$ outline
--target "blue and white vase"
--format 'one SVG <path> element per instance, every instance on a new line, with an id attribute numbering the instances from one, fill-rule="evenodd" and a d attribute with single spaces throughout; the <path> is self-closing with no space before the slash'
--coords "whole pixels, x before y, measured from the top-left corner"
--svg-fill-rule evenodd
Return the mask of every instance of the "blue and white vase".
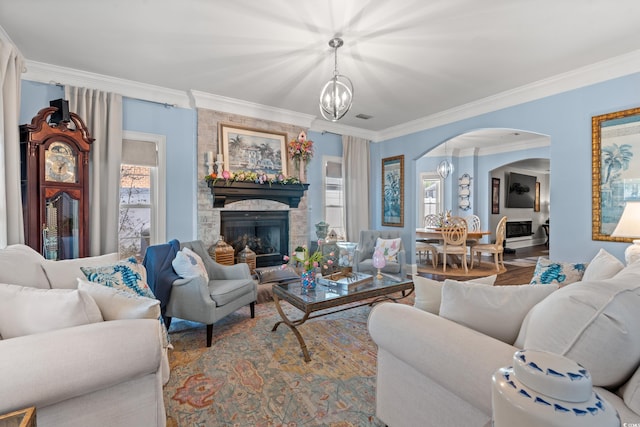
<path id="1" fill-rule="evenodd" d="M 315 289 L 316 285 L 315 276 L 315 272 L 313 271 L 306 271 L 306 270 L 302 272 L 301 278 L 301 282 L 303 290 L 311 290 Z"/>

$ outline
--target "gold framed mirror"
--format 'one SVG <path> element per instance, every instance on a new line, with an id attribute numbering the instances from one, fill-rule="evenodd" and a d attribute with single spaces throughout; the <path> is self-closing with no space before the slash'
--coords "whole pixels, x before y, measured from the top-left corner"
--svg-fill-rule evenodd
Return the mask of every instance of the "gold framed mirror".
<path id="1" fill-rule="evenodd" d="M 592 117 L 592 240 L 628 242 L 633 239 L 615 237 L 611 236 L 622 214 L 626 201 L 640 201 L 640 107 Z"/>

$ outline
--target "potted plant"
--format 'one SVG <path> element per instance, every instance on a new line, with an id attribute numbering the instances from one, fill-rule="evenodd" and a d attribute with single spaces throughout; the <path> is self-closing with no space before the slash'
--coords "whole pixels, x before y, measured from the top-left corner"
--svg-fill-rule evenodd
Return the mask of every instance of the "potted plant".
<path id="1" fill-rule="evenodd" d="M 294 256 L 301 259 L 304 258 L 304 252 L 305 250 L 303 246 L 297 246 L 294 250 Z"/>

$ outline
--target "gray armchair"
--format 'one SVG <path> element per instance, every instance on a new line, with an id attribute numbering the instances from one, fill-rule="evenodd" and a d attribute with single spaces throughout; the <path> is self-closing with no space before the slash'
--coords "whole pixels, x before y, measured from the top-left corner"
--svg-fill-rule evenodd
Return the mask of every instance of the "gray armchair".
<path id="1" fill-rule="evenodd" d="M 388 239 L 400 238 L 400 232 L 396 230 L 362 230 L 360 233 L 360 239 L 356 248 L 354 256 L 353 271 L 355 272 L 372 273 L 378 271 L 373 266 L 372 258 L 377 238 Z M 401 277 L 405 279 L 407 275 L 406 268 L 406 253 L 401 240 L 400 249 L 397 254 L 397 262 L 387 262 L 385 266 L 381 271 Z"/>
<path id="2" fill-rule="evenodd" d="M 170 323 L 172 317 L 203 323 L 207 324 L 207 347 L 211 347 L 213 324 L 217 321 L 245 305 L 250 305 L 251 318 L 255 317 L 255 302 L 257 298 L 257 284 L 252 278 L 248 265 L 244 263 L 228 266 L 216 263 L 209 255 L 202 241 L 196 241 L 180 243 L 181 248 L 188 247 L 200 256 L 204 263 L 210 279 L 208 284 L 202 276 L 186 278 L 181 278 L 174 281 L 166 311 L 166 320 Z"/>

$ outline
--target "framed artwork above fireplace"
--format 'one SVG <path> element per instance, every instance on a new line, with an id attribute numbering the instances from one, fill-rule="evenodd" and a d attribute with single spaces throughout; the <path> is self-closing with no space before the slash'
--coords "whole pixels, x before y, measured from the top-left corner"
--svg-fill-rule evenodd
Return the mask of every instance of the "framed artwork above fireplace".
<path id="1" fill-rule="evenodd" d="M 287 137 L 286 133 L 277 132 L 241 127 L 234 125 L 221 123 L 219 126 L 218 139 L 224 158 L 224 169 L 231 172 L 244 171 L 262 173 L 266 173 L 270 178 L 281 172 L 287 176 L 287 151 L 286 147 Z"/>

